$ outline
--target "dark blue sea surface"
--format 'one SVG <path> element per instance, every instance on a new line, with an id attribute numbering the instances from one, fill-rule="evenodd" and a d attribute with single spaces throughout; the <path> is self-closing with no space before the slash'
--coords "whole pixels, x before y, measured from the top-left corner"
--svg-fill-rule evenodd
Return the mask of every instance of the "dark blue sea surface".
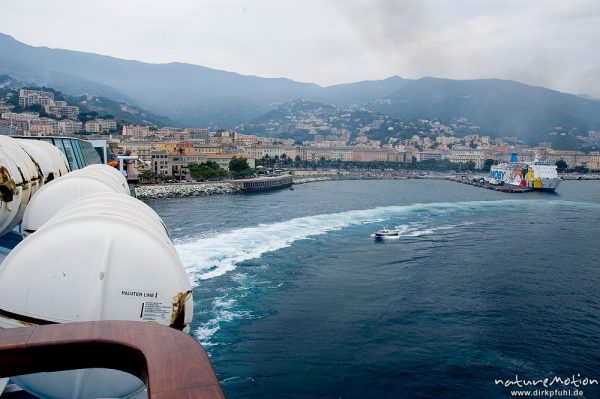
<path id="1" fill-rule="evenodd" d="M 394 180 L 386 181 L 329 181 L 296 186 L 294 191 L 159 200 L 147 202 L 164 218 L 194 287 L 194 321 L 191 334 L 206 347 L 228 398 L 509 398 L 514 386 L 504 387 L 494 380 L 573 377 L 600 379 L 600 182 L 563 181 L 557 193 L 504 194 L 446 181 Z M 377 241 L 370 235 L 384 225 L 400 229 L 400 238 Z M 579 386 L 586 398 L 600 398 L 599 385 Z M 557 385 L 545 389 L 565 388 Z"/>

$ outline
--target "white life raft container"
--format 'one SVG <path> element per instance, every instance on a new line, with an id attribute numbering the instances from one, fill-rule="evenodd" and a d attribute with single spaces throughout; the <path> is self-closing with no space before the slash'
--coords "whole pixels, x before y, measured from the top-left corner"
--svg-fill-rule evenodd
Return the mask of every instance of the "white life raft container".
<path id="1" fill-rule="evenodd" d="M 43 184 L 43 174 L 39 165 L 27 151 L 24 147 L 19 144 L 20 141 L 7 136 L 0 136 L 0 236 L 5 234 L 11 230 L 21 222 L 26 207 L 30 200 L 33 196 Z"/>
<path id="2" fill-rule="evenodd" d="M 103 164 L 92 164 L 71 173 L 70 175 L 76 175 L 83 174 L 87 176 L 94 176 L 114 182 L 120 189 L 123 194 L 130 195 L 130 191 L 129 186 L 127 180 L 122 173 L 113 167 Z"/>
<path id="3" fill-rule="evenodd" d="M 23 139 L 17 141 L 37 162 L 39 164 L 43 174 L 43 180 L 44 184 L 65 175 L 69 172 L 67 160 L 58 148 L 48 143 L 40 141 Z"/>
<path id="4" fill-rule="evenodd" d="M 106 192 L 119 193 L 126 195 L 130 194 L 126 180 L 115 170 L 116 174 L 111 171 L 112 167 L 105 165 L 92 165 L 70 173 L 45 185 L 34 197 L 30 202 L 23 217 L 22 232 L 25 237 L 36 231 L 68 204 L 77 199 L 89 194 Z"/>
<path id="5" fill-rule="evenodd" d="M 132 197 L 114 193 L 107 192 L 101 193 L 90 194 L 78 199 L 64 207 L 55 217 L 50 219 L 48 224 L 55 220 L 63 220 L 67 218 L 79 218 L 83 216 L 101 215 L 105 214 L 112 215 L 119 215 L 125 221 L 142 225 L 151 231 L 163 235 L 165 239 L 171 240 L 167 229 L 159 215 L 151 208 L 143 202 Z M 128 212 L 122 212 L 125 208 Z"/>
<path id="6" fill-rule="evenodd" d="M 101 193 L 86 196 L 72 202 L 12 250 L 0 267 L 0 328 L 19 327 L 32 324 L 59 323 L 99 320 L 128 320 L 158 323 L 188 332 L 193 313 L 193 304 L 190 284 L 180 259 L 158 215 L 139 200 L 116 193 Z M 87 369 L 52 373 L 42 373 L 13 377 L 16 383 L 31 394 L 46 398 L 120 398 L 143 391 L 143 383 L 134 376 L 120 371 L 104 369 Z"/>

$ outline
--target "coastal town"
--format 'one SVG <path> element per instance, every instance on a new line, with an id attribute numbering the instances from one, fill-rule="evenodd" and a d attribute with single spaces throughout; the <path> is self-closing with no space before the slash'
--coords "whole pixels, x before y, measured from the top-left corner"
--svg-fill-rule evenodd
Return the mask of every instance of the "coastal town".
<path id="1" fill-rule="evenodd" d="M 244 158 L 249 168 L 261 166 L 280 168 L 293 167 L 313 168 L 318 167 L 357 168 L 373 166 L 398 168 L 419 166 L 446 169 L 450 166 L 458 170 L 482 170 L 492 162 L 510 161 L 512 154 L 518 154 L 519 159 L 526 162 L 539 158 L 581 173 L 600 170 L 600 152 L 553 149 L 549 143 L 540 143 L 536 146 L 529 146 L 517 140 L 493 137 L 465 120 L 444 121 L 421 119 L 399 126 L 397 121 L 390 121 L 376 115 L 364 119 L 352 118 L 352 114 L 335 114 L 321 108 L 302 112 L 283 125 L 269 121 L 267 131 L 261 130 L 261 135 L 250 132 L 252 125 L 241 126 L 237 129 L 213 129 L 206 127 L 159 127 L 148 124 L 133 124 L 107 116 L 81 120 L 79 107 L 57 99 L 53 91 L 20 88 L 17 99 L 8 95 L 0 100 L 0 134 L 16 136 L 73 136 L 98 143 L 107 150 L 102 155 L 104 163 L 124 154 L 137 156 L 135 171 L 140 177 L 152 180 L 194 180 L 193 166 L 209 163 L 227 171 L 232 159 Z M 288 138 L 276 137 L 271 133 L 285 130 L 305 132 L 304 137 Z M 590 130 L 583 139 L 594 145 L 600 143 L 600 132 Z M 380 133 L 382 129 L 391 133 L 382 140 Z M 392 134 L 403 127 L 403 135 Z M 406 131 L 415 133 L 407 138 Z"/>

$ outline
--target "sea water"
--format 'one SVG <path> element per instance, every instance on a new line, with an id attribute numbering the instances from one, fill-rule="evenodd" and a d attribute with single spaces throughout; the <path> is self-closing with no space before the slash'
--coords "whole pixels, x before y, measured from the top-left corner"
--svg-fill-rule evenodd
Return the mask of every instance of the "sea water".
<path id="1" fill-rule="evenodd" d="M 298 185 L 294 191 L 285 190 L 262 193 L 158 200 L 147 202 L 164 218 L 194 287 L 195 313 L 191 334 L 206 347 L 228 398 L 507 398 L 518 387 L 516 381 L 562 378 L 600 379 L 600 182 L 564 181 L 555 194 L 543 193 L 505 194 L 445 181 L 392 180 L 384 181 L 331 181 Z M 587 397 L 600 397 L 600 386 L 592 383 L 576 388 L 572 384 L 544 387 L 538 382 L 535 389 L 578 389 Z M 385 225 L 399 229 L 400 237 L 377 241 L 370 235 Z"/>

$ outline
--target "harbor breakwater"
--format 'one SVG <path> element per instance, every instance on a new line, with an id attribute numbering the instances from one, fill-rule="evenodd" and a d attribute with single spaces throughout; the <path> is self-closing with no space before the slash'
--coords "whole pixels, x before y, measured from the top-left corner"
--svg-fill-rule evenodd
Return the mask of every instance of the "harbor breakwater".
<path id="1" fill-rule="evenodd" d="M 136 197 L 140 199 L 153 199 L 198 196 L 204 196 L 236 193 L 242 191 L 239 185 L 226 182 L 219 182 L 217 183 L 198 183 L 176 184 L 148 185 L 139 185 L 135 187 Z M 332 180 L 330 177 L 306 177 L 308 178 L 295 179 L 293 184 L 301 184 L 313 182 Z"/>
<path id="2" fill-rule="evenodd" d="M 199 183 L 197 184 L 180 184 L 158 185 L 142 185 L 134 187 L 137 198 L 142 199 L 151 199 L 197 196 L 204 196 L 235 193 L 240 191 L 240 188 L 236 185 L 229 183 Z"/>
<path id="3" fill-rule="evenodd" d="M 236 193 L 241 191 L 240 185 L 225 181 L 212 183 L 193 183 L 171 184 L 149 185 L 139 185 L 135 187 L 135 192 L 138 199 L 153 199 L 183 197 L 194 196 L 204 196 Z M 442 180 L 451 179 L 452 175 L 431 174 L 411 175 L 401 175 L 378 172 L 370 172 L 372 173 L 332 174 L 328 176 L 318 175 L 307 175 L 294 176 L 293 185 L 334 180 L 370 180 L 393 179 L 438 179 Z"/>

